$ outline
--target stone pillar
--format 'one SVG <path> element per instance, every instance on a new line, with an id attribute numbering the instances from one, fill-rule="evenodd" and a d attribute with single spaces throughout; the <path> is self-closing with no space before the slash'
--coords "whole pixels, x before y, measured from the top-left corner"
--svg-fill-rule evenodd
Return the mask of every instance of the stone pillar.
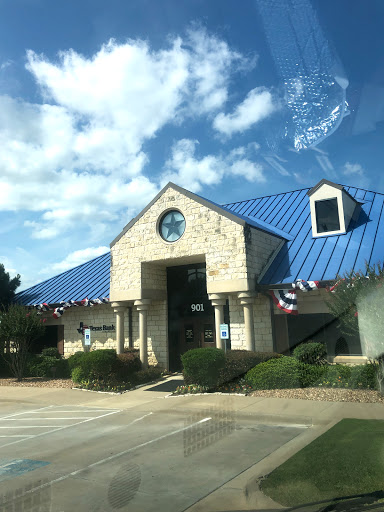
<path id="1" fill-rule="evenodd" d="M 240 299 L 240 303 L 243 307 L 244 317 L 245 339 L 246 345 L 246 350 L 253 351 L 255 350 L 255 340 L 254 329 L 253 312 L 253 308 L 254 294 L 247 292 L 241 292 L 237 294 L 239 299 Z"/>
<path id="2" fill-rule="evenodd" d="M 112 307 L 114 308 L 114 312 L 116 315 L 116 334 L 117 347 L 116 349 L 118 355 L 124 352 L 124 344 L 125 340 L 124 333 L 124 316 L 126 307 L 118 303 L 112 303 Z"/>
<path id="3" fill-rule="evenodd" d="M 210 294 L 209 297 L 214 308 L 215 318 L 215 326 L 216 346 L 217 348 L 224 349 L 225 340 L 221 340 L 220 333 L 220 324 L 224 324 L 224 306 L 226 303 L 226 299 L 223 295 L 219 294 Z"/>
<path id="4" fill-rule="evenodd" d="M 136 308 L 139 313 L 139 335 L 140 355 L 140 359 L 144 370 L 148 367 L 148 362 L 147 327 L 147 311 L 149 307 L 151 300 L 149 299 L 142 299 L 140 300 L 136 300 L 134 304 L 135 304 Z"/>

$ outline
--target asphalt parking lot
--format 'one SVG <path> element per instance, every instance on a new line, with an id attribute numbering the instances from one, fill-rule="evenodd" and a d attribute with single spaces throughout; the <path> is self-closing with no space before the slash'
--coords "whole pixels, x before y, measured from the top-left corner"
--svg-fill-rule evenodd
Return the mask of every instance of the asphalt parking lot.
<path id="1" fill-rule="evenodd" d="M 118 396 L 110 400 L 104 395 L 97 395 L 98 401 L 88 399 L 90 395 L 68 389 L 57 399 L 57 395 L 48 395 L 34 403 L 32 391 L 27 401 L 9 399 L 2 402 L 0 422 L 0 511 L 42 511 L 58 512 L 81 511 L 184 511 L 301 433 L 306 426 L 262 424 L 251 417 L 239 416 L 229 397 L 219 404 L 207 404 L 203 397 L 195 397 L 191 406 L 179 406 L 183 398 L 160 400 L 151 397 L 145 402 L 130 403 L 127 395 L 122 395 L 120 409 Z"/>

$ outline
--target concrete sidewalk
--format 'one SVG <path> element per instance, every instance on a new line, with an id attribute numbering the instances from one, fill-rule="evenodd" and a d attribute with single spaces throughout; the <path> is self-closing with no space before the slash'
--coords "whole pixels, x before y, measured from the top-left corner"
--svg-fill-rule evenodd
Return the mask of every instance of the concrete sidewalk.
<path id="1" fill-rule="evenodd" d="M 229 481 L 188 509 L 189 512 L 212 512 L 256 510 L 260 512 L 264 510 L 279 510 L 284 508 L 263 495 L 259 490 L 259 480 L 326 431 L 343 418 L 378 419 L 384 420 L 384 404 L 335 402 L 325 402 L 295 399 L 253 397 L 230 395 L 203 395 L 171 396 L 165 392 L 150 390 L 154 384 L 149 385 L 121 395 L 114 395 L 67 389 L 18 387 L 0 387 L 0 416 L 12 413 L 15 408 L 25 410 L 41 405 L 72 405 L 125 410 L 133 409 L 142 413 L 154 412 L 168 415 L 184 413 L 191 414 L 203 412 L 208 414 L 217 411 L 226 412 L 239 421 L 246 418 L 256 424 L 268 424 L 301 427 L 303 432 L 233 479 Z"/>

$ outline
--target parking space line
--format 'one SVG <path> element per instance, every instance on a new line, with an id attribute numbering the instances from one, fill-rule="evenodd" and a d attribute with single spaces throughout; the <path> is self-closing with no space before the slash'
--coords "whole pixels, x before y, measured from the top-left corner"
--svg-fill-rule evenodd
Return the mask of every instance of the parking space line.
<path id="1" fill-rule="evenodd" d="M 9 418 L 25 414 L 39 412 L 46 409 L 52 408 L 54 406 L 47 406 L 45 407 L 44 407 L 30 411 L 25 411 L 18 413 L 13 414 L 2 417 L 0 417 L 0 420 Z"/>
<path id="2" fill-rule="evenodd" d="M 34 438 L 39 437 L 60 431 L 61 430 L 65 429 L 85 423 L 90 421 L 94 421 L 116 413 L 121 412 L 121 410 L 115 410 L 106 413 L 99 416 L 88 418 L 84 420 L 71 424 L 58 427 L 57 425 L 49 427 L 54 429 L 49 431 L 34 435 Z M 19 439 L 14 441 L 13 441 L 0 446 L 0 448 L 4 448 L 8 446 L 22 442 L 29 439 Z M 0 427 L 1 428 L 26 428 L 25 426 L 17 427 L 13 425 L 9 427 Z M 43 427 L 41 426 L 34 426 L 37 427 Z M 52 405 L 48 407 L 53 407 Z M 106 411 L 104 408 L 104 412 Z M 51 418 L 46 418 L 49 419 Z"/>
<path id="3" fill-rule="evenodd" d="M 24 434 L 26 435 L 0 435 L 0 438 L 12 438 L 29 437 L 27 438 L 35 437 L 35 435 L 30 435 Z"/>
<path id="4" fill-rule="evenodd" d="M 31 418 L 16 418 L 4 419 L 5 422 L 6 421 L 27 421 L 48 420 L 62 420 L 83 419 L 94 419 L 99 417 L 101 416 L 88 417 L 90 416 L 84 416 L 80 417 L 51 417 Z M 3 421 L 3 419 L 0 419 L 0 421 Z"/>
<path id="5" fill-rule="evenodd" d="M 211 420 L 211 417 L 206 417 L 190 425 L 186 426 L 153 439 L 143 443 L 95 462 L 89 465 L 72 472 L 40 485 L 26 491 L 19 496 L 22 497 L 45 488 L 54 484 L 65 480 L 106 462 L 113 460 L 136 450 L 167 438 L 174 435 L 182 432 L 200 424 Z M 148 414 L 135 420 L 126 425 L 129 426 L 136 422 L 141 420 L 148 416 Z M 8 501 L 3 504 L 6 505 Z"/>

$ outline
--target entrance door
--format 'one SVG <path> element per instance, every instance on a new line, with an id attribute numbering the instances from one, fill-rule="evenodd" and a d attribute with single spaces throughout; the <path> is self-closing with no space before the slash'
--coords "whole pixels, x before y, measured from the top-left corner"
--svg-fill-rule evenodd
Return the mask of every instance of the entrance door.
<path id="1" fill-rule="evenodd" d="M 173 267 L 167 268 L 168 314 L 169 367 L 173 371 L 180 371 L 182 368 L 180 356 L 189 349 L 211 346 L 215 346 L 214 319 L 214 309 L 208 298 L 206 286 L 206 270 L 204 262 L 193 265 Z"/>
<path id="2" fill-rule="evenodd" d="M 212 347 L 216 347 L 214 317 L 210 315 L 211 316 L 197 317 L 192 316 L 183 318 L 181 324 L 181 330 L 179 337 L 182 346 L 181 354 L 191 349 L 197 348 Z"/>

